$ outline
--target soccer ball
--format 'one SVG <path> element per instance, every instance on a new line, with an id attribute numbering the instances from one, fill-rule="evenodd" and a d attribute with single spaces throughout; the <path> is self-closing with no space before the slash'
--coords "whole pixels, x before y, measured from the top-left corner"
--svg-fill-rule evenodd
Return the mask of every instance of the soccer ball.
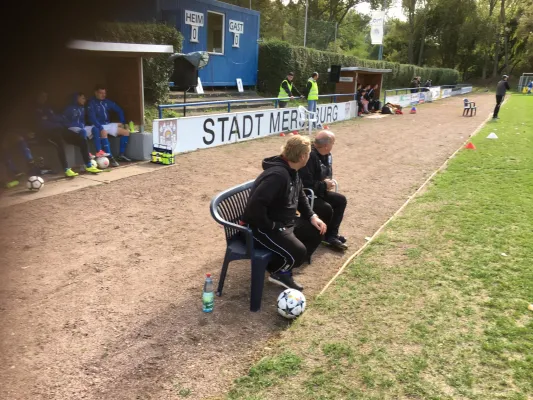
<path id="1" fill-rule="evenodd" d="M 104 169 L 108 168 L 109 164 L 109 159 L 106 157 L 98 157 L 96 160 L 97 165 L 99 169 Z"/>
<path id="2" fill-rule="evenodd" d="M 300 315 L 305 311 L 306 301 L 305 296 L 299 291 L 295 289 L 287 289 L 278 296 L 277 303 L 277 309 L 279 314 L 286 318 L 290 319 L 294 319 Z"/>
<path id="3" fill-rule="evenodd" d="M 97 163 L 94 159 L 90 161 L 91 165 L 91 167 L 96 167 L 97 169 L 98 165 Z"/>
<path id="4" fill-rule="evenodd" d="M 44 188 L 44 180 L 40 177 L 36 176 L 32 176 L 28 178 L 26 185 L 29 190 L 34 191 L 39 191 L 43 186 Z"/>

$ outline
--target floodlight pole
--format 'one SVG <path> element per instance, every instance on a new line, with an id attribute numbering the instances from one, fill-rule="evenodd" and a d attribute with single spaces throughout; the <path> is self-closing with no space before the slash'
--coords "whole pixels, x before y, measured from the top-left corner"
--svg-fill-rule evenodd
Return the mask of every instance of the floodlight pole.
<path id="1" fill-rule="evenodd" d="M 383 42 L 385 34 L 384 32 L 385 28 L 385 24 L 384 20 L 385 18 L 386 0 L 383 0 L 382 9 L 383 13 L 384 11 L 383 18 L 383 30 L 382 35 L 383 33 L 382 42 L 382 43 L 379 48 L 378 56 L 378 60 L 382 60 L 383 54 Z"/>
<path id="2" fill-rule="evenodd" d="M 304 31 L 304 42 L 303 46 L 306 47 L 306 43 L 307 29 L 308 9 L 308 0 L 306 0 L 305 11 Z"/>

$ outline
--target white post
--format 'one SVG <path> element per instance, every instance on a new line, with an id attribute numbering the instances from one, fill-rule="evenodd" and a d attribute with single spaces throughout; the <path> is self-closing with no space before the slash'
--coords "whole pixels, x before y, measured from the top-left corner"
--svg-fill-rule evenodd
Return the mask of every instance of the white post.
<path id="1" fill-rule="evenodd" d="M 305 11 L 304 31 L 304 42 L 303 46 L 306 47 L 306 43 L 307 27 L 308 9 L 308 0 L 306 0 Z"/>

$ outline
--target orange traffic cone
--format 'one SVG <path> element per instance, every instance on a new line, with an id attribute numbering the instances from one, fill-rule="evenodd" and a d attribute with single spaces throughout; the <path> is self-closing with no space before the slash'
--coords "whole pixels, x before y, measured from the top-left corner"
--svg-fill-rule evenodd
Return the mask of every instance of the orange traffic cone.
<path id="1" fill-rule="evenodd" d="M 282 137 L 286 136 L 285 133 L 281 132 L 283 133 L 280 133 L 281 138 Z"/>
<path id="2" fill-rule="evenodd" d="M 474 150 L 476 149 L 475 145 L 471 142 L 469 142 L 465 147 L 466 149 L 470 149 Z"/>

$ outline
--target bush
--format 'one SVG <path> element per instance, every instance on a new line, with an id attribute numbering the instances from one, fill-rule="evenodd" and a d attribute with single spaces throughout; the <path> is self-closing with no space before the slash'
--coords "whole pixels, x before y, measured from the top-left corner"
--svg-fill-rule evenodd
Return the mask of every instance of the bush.
<path id="1" fill-rule="evenodd" d="M 258 87 L 260 91 L 274 95 L 278 95 L 280 82 L 286 77 L 286 73 L 292 70 L 295 74 L 295 80 L 298 88 L 303 88 L 308 78 L 316 71 L 324 77 L 318 81 L 320 93 L 333 93 L 336 85 L 328 83 L 325 77 L 331 65 L 354 66 L 384 69 L 392 69 L 391 73 L 384 74 L 383 86 L 388 89 L 410 87 L 410 82 L 414 76 L 421 76 L 423 80 L 432 79 L 434 85 L 454 84 L 458 82 L 460 75 L 456 69 L 434 68 L 427 68 L 384 61 L 368 60 L 336 53 L 320 51 L 308 48 L 292 46 L 288 42 L 278 41 L 268 41 L 260 45 L 259 56 Z"/>
<path id="2" fill-rule="evenodd" d="M 98 25 L 96 32 L 86 39 L 98 41 L 147 44 L 164 44 L 173 46 L 175 52 L 181 52 L 183 36 L 174 28 L 163 24 L 151 23 L 103 23 Z M 161 104 L 167 101 L 169 92 L 168 82 L 173 68 L 171 63 L 168 60 L 168 53 L 151 58 L 147 58 L 143 59 L 144 92 L 146 102 L 149 103 Z"/>

